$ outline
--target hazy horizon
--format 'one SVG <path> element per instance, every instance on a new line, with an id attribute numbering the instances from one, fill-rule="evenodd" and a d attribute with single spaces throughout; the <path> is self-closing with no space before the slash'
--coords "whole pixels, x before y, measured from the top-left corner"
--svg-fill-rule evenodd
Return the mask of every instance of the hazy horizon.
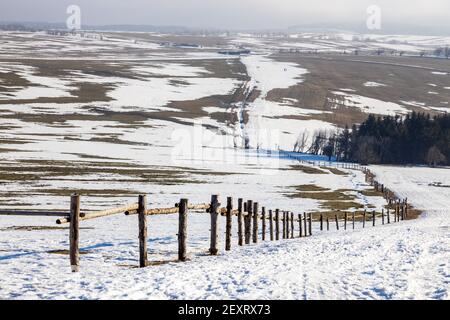
<path id="1" fill-rule="evenodd" d="M 150 1 L 132 0 L 125 2 L 118 0 L 81 1 L 53 0 L 36 0 L 31 7 L 28 0 L 2 0 L 0 7 L 0 21 L 46 23 L 64 23 L 68 16 L 66 12 L 68 6 L 74 4 L 80 6 L 82 26 L 123 25 L 174 26 L 193 28 L 240 30 L 285 29 L 294 26 L 310 26 L 343 29 L 347 28 L 364 30 L 368 16 L 367 9 L 370 5 L 377 5 L 381 10 L 381 28 L 378 32 L 392 32 L 397 30 L 413 33 L 420 33 L 431 30 L 450 34 L 450 21 L 447 16 L 450 11 L 450 2 L 445 0 L 417 0 L 409 1 L 403 0 L 393 1 L 344 0 L 339 3 L 332 3 L 322 0 L 311 1 L 301 0 L 283 0 L 276 2 L 268 0 L 231 0 L 221 3 L 215 1 L 195 0 L 173 0 L 169 1 L 155 0 Z"/>

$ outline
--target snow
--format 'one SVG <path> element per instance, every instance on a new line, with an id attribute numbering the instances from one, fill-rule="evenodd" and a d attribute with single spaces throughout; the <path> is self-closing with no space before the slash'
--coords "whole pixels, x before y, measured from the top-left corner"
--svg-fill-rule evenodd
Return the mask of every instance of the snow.
<path id="1" fill-rule="evenodd" d="M 286 197 L 300 184 L 313 184 L 334 190 L 341 189 L 364 190 L 368 187 L 361 172 L 343 169 L 349 175 L 307 174 L 288 168 L 299 163 L 288 158 L 286 153 L 267 152 L 263 149 L 292 150 L 299 136 L 306 131 L 310 140 L 315 130 L 336 130 L 332 124 L 312 118 L 323 111 L 299 107 L 296 99 L 268 100 L 268 92 L 278 88 L 285 89 L 302 82 L 308 71 L 297 64 L 277 61 L 269 55 L 251 55 L 240 58 L 247 68 L 250 79 L 245 88 L 248 94 L 253 89 L 261 91 L 256 100 L 248 105 L 208 106 L 201 109 L 208 113 L 236 113 L 240 120 L 246 112 L 250 121 L 231 127 L 207 116 L 194 119 L 183 118 L 180 109 L 165 106 L 171 101 L 183 101 L 232 92 L 241 82 L 231 78 L 218 78 L 204 68 L 191 66 L 187 60 L 224 59 L 216 53 L 206 51 L 166 53 L 152 43 L 134 43 L 111 37 L 103 40 L 74 38 L 58 42 L 46 34 L 22 34 L 30 42 L 30 48 L 22 43 L 15 48 L 2 45 L 1 52 L 14 58 L 53 59 L 54 49 L 66 53 L 61 59 L 108 61 L 112 63 L 129 63 L 140 78 L 100 77 L 73 70 L 68 79 L 36 76 L 36 69 L 11 61 L 0 63 L 0 73 L 14 71 L 32 82 L 32 86 L 12 92 L 15 98 L 67 97 L 76 82 L 112 84 L 111 103 L 93 102 L 87 104 L 63 103 L 0 104 L 1 114 L 9 116 L 0 118 L 0 138 L 9 142 L 0 162 L 2 170 L 18 166 L 23 174 L 42 172 L 42 177 L 28 181 L 13 180 L 0 184 L 0 201 L 10 208 L 68 209 L 68 196 L 55 195 L 44 190 L 63 190 L 68 193 L 81 188 L 99 191 L 124 191 L 116 196 L 82 195 L 82 209 L 98 210 L 136 201 L 134 194 L 145 193 L 149 194 L 149 207 L 171 206 L 182 197 L 187 197 L 191 203 L 207 203 L 211 194 L 219 194 L 223 203 L 228 195 L 257 201 L 268 209 L 280 208 L 298 213 L 316 210 L 319 204 L 317 200 Z M 5 229 L 14 226 L 56 226 L 53 218 L 0 216 L 0 298 L 7 299 L 268 299 L 448 299 L 449 281 L 449 237 L 448 226 L 450 169 L 411 168 L 374 166 L 377 178 L 426 214 L 416 220 L 362 229 L 358 223 L 355 230 L 339 231 L 320 232 L 315 224 L 312 237 L 236 247 L 236 222 L 233 220 L 233 247 L 231 252 L 223 252 L 224 219 L 220 218 L 220 254 L 216 258 L 206 255 L 209 242 L 209 215 L 204 213 L 189 213 L 188 250 L 191 259 L 185 263 L 172 262 L 177 258 L 177 215 L 149 216 L 149 259 L 168 262 L 143 269 L 134 268 L 138 260 L 137 217 L 118 215 L 82 222 L 81 239 L 81 273 L 71 274 L 67 255 L 54 254 L 47 251 L 68 248 L 68 229 L 30 231 Z M 89 108 L 119 111 L 171 111 L 181 115 L 163 120 L 147 118 L 135 126 L 93 117 L 88 120 L 71 120 L 75 114 L 94 116 L 102 114 Z M 381 114 L 406 113 L 406 109 L 397 104 L 355 95 L 355 90 L 343 88 L 336 93 L 346 105 Z M 104 166 L 110 163 L 111 172 L 46 176 L 47 170 L 57 167 L 65 168 L 63 161 L 85 166 L 94 165 L 101 158 Z M 372 203 L 378 211 L 385 203 L 384 199 L 357 195 L 356 201 L 367 207 Z M 64 121 L 53 123 L 28 121 L 38 114 L 59 115 Z M 180 179 L 176 184 L 169 185 L 150 170 L 166 171 Z M 235 138 L 250 137 L 250 145 L 260 151 L 235 148 Z M 247 37 L 242 42 L 265 48 L 271 40 Z M 142 170 L 129 175 L 111 170 L 135 165 Z M 145 57 L 126 53 L 132 47 L 147 49 Z M 430 108 L 421 102 L 401 100 L 402 104 Z M 417 38 L 409 40 L 428 44 L 442 39 Z M 303 159 L 324 161 L 323 157 L 301 155 Z M 342 43 L 337 38 L 326 45 L 337 47 Z M 106 142 L 99 138 L 117 138 L 121 143 Z M 301 34 L 304 39 L 322 40 L 310 34 Z M 22 162 L 28 160 L 52 160 L 52 163 Z M 30 194 L 29 203 L 24 204 L 21 197 Z M 114 47 L 125 54 L 108 53 Z M 32 49 L 40 56 L 28 57 Z M 176 86 L 172 80 L 182 80 L 183 84 Z M 70 56 L 79 50 L 83 56 Z M 22 114 L 25 119 L 9 117 Z M 340 36 L 350 42 L 350 36 Z"/>
<path id="2" fill-rule="evenodd" d="M 310 138 L 312 139 L 313 132 L 321 129 L 328 130 L 335 130 L 334 125 L 323 121 L 315 120 L 305 120 L 288 118 L 294 116 L 306 116 L 323 113 L 323 111 L 314 110 L 292 106 L 296 101 L 288 100 L 284 99 L 283 102 L 272 101 L 267 99 L 267 95 L 271 90 L 288 88 L 303 81 L 303 77 L 308 71 L 296 64 L 277 61 L 263 55 L 250 55 L 241 58 L 247 69 L 247 73 L 251 78 L 247 85 L 247 92 L 254 90 L 260 91 L 259 96 L 253 102 L 246 105 L 244 109 L 248 116 L 248 121 L 242 129 L 238 123 L 237 134 L 242 139 L 249 138 L 249 145 L 255 148 L 282 150 L 292 150 L 300 134 L 305 131 L 310 132 Z"/>
<path id="3" fill-rule="evenodd" d="M 359 108 L 362 112 L 376 114 L 385 115 L 407 114 L 409 111 L 405 108 L 396 103 L 391 102 L 387 102 L 376 99 L 354 94 L 351 94 L 339 91 L 333 91 L 334 94 L 343 98 L 338 98 L 332 101 L 338 103 L 342 103 L 346 106 Z"/>
<path id="4" fill-rule="evenodd" d="M 385 84 L 374 82 L 365 82 L 363 85 L 367 87 L 382 87 L 386 86 Z"/>
<path id="5" fill-rule="evenodd" d="M 256 299 L 448 299 L 449 255 L 448 217 L 450 188 L 430 186 L 430 182 L 448 184 L 450 177 L 449 169 L 382 167 L 372 167 L 379 180 L 390 186 L 402 197 L 407 197 L 416 208 L 426 210 L 420 219 L 362 229 L 357 222 L 355 230 L 338 231 L 320 232 L 314 224 L 313 237 L 255 244 L 243 247 L 236 247 L 236 226 L 234 222 L 232 252 L 223 252 L 223 239 L 220 236 L 220 252 L 217 258 L 205 255 L 208 245 L 208 214 L 189 213 L 188 234 L 189 261 L 184 263 L 169 262 L 176 259 L 177 215 L 149 216 L 149 258 L 153 261 L 164 260 L 166 264 L 139 269 L 128 267 L 136 264 L 138 256 L 137 217 L 120 215 L 82 222 L 81 237 L 81 248 L 89 253 L 81 255 L 81 272 L 76 274 L 70 273 L 67 255 L 52 254 L 47 251 L 67 248 L 68 230 L 50 231 L 0 231 L 0 264 L 2 268 L 0 297 L 19 299 Z M 287 185 L 300 178 L 299 183 L 310 181 L 323 186 L 365 188 L 362 172 L 354 172 L 348 177 L 321 175 L 307 176 L 292 172 L 281 173 L 274 185 Z M 220 191 L 222 196 L 235 193 L 236 185 L 224 185 L 200 186 L 200 190 L 180 190 L 180 196 L 189 194 L 190 199 L 199 200 L 197 195 Z M 14 225 L 53 225 L 53 218 L 2 217 L 0 227 L 5 228 Z M 247 188 L 250 197 L 270 208 L 283 204 L 264 193 Z M 297 207 L 308 201 L 287 201 L 281 206 L 300 213 L 304 208 Z M 267 186 L 272 177 L 261 176 L 261 181 L 255 187 Z M 224 230 L 224 219 L 220 218 L 220 231 Z M 249 183 L 254 179 L 242 177 Z"/>
<path id="6" fill-rule="evenodd" d="M 168 76 L 175 77 L 194 77 L 210 74 L 207 70 L 201 67 L 196 67 L 183 64 L 176 63 L 170 64 L 164 63 L 166 64 L 159 64 L 148 66 L 143 66 L 133 67 L 131 70 L 139 74 L 147 75 L 151 74 Z"/>
<path id="7" fill-rule="evenodd" d="M 116 86 L 116 88 L 108 92 L 108 96 L 117 101 L 114 105 L 118 108 L 123 108 L 129 106 L 136 107 L 142 109 L 160 109 L 170 102 L 175 101 L 195 100 L 201 98 L 218 94 L 226 94 L 230 93 L 238 86 L 240 82 L 236 80 L 227 78 L 191 78 L 182 80 L 188 85 L 175 85 L 170 82 L 171 78 L 148 78 L 144 80 L 127 79 L 123 78 Z"/>
<path id="8" fill-rule="evenodd" d="M 19 87 L 14 91 L 7 94 L 0 94 L 0 100 L 9 100 L 36 99 L 46 97 L 44 98 L 61 97 L 72 97 L 69 91 L 77 88 L 73 86 L 70 86 L 70 82 L 57 78 L 53 77 L 39 76 L 35 75 L 36 68 L 24 65 L 16 64 L 11 64 L 1 63 L 0 66 L 2 72 L 13 72 L 20 76 L 33 85 L 23 88 Z"/>
<path id="9" fill-rule="evenodd" d="M 442 72 L 435 71 L 431 72 L 432 74 L 437 75 L 448 75 L 448 73 L 446 72 Z"/>
<path id="10" fill-rule="evenodd" d="M 248 75 L 251 77 L 251 86 L 256 88 L 261 91 L 261 95 L 264 99 L 270 90 L 278 88 L 287 88 L 296 84 L 302 82 L 302 76 L 307 73 L 306 69 L 300 67 L 294 63 L 279 62 L 262 55 L 249 55 L 241 58 L 241 60 L 246 66 Z"/>

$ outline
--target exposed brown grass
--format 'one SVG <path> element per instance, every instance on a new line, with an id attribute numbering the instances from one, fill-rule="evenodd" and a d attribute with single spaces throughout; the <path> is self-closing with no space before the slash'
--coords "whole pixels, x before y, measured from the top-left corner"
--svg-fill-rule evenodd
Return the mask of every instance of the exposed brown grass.
<path id="1" fill-rule="evenodd" d="M 383 195 L 383 193 L 379 191 L 377 191 L 373 188 L 374 189 L 368 189 L 360 191 L 357 191 L 361 194 L 365 196 L 371 197 L 375 197 L 379 196 L 382 197 Z"/>
<path id="2" fill-rule="evenodd" d="M 328 188 L 324 188 L 313 184 L 305 184 L 303 185 L 294 186 L 296 190 L 302 192 L 310 192 L 325 191 L 329 190 Z"/>
<path id="3" fill-rule="evenodd" d="M 355 196 L 340 192 L 336 191 L 326 191 L 324 192 L 300 192 L 292 194 L 289 195 L 290 198 L 304 198 L 317 200 L 336 201 L 343 201 L 354 200 Z"/>
<path id="4" fill-rule="evenodd" d="M 303 173 L 310 174 L 328 174 L 328 172 L 321 170 L 317 168 L 301 165 L 291 165 L 287 168 L 283 168 L 279 170 L 287 170 L 302 171 Z"/>
<path id="5" fill-rule="evenodd" d="M 336 175 L 340 175 L 344 176 L 348 175 L 347 173 L 340 170 L 336 168 L 330 167 L 323 167 L 323 169 L 327 169 L 328 170 L 332 173 Z"/>
<path id="6" fill-rule="evenodd" d="M 320 204 L 320 207 L 325 209 L 328 210 L 339 210 L 343 211 L 353 209 L 359 209 L 364 207 L 365 206 L 361 204 L 353 201 L 343 201 L 329 200 L 331 201 L 327 201 Z"/>

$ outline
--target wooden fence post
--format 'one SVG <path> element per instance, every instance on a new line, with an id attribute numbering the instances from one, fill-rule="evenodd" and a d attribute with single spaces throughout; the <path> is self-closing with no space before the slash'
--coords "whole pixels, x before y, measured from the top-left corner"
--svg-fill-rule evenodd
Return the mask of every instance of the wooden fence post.
<path id="1" fill-rule="evenodd" d="M 388 207 L 387 212 L 387 223 L 390 224 L 390 211 Z"/>
<path id="2" fill-rule="evenodd" d="M 295 213 L 291 212 L 290 223 L 291 221 L 291 237 L 293 240 L 294 236 L 294 214 Z"/>
<path id="3" fill-rule="evenodd" d="M 286 211 L 286 239 L 289 239 L 290 237 L 290 215 L 289 211 Z"/>
<path id="4" fill-rule="evenodd" d="M 374 209 L 372 213 L 373 226 L 375 226 L 376 218 L 376 213 Z"/>
<path id="5" fill-rule="evenodd" d="M 275 214 L 275 224 L 276 222 L 275 226 L 276 230 L 275 234 L 276 240 L 279 240 L 279 209 L 276 209 Z"/>
<path id="6" fill-rule="evenodd" d="M 323 214 L 321 214 L 320 217 L 320 230 L 323 231 Z"/>
<path id="7" fill-rule="evenodd" d="M 270 237 L 270 241 L 273 241 L 274 239 L 273 221 L 273 214 L 272 210 L 269 210 L 269 227 Z"/>
<path id="8" fill-rule="evenodd" d="M 312 236 L 312 213 L 309 213 L 309 235 Z"/>
<path id="9" fill-rule="evenodd" d="M 244 199 L 240 198 L 238 200 L 238 245 L 241 246 L 243 245 L 243 235 L 242 216 L 243 212 L 242 211 L 243 204 L 243 200 Z"/>
<path id="10" fill-rule="evenodd" d="M 146 217 L 147 201 L 147 195 L 139 195 L 138 202 L 138 208 L 139 234 L 139 242 L 140 254 L 139 265 L 141 268 L 147 266 L 147 221 Z"/>
<path id="11" fill-rule="evenodd" d="M 307 221 L 306 223 L 306 212 L 303 212 L 303 227 L 305 228 L 303 228 L 305 231 L 305 237 L 309 236 L 308 235 L 308 229 L 306 225 Z"/>
<path id="12" fill-rule="evenodd" d="M 339 226 L 337 213 L 335 216 L 336 226 L 336 230 L 339 230 Z"/>
<path id="13" fill-rule="evenodd" d="M 286 239 L 286 212 L 284 211 L 283 210 L 282 226 L 282 239 Z"/>
<path id="14" fill-rule="evenodd" d="M 70 211 L 70 219 L 69 242 L 69 247 L 71 270 L 73 272 L 79 272 L 79 226 L 80 204 L 80 197 L 78 194 L 74 194 L 71 196 Z"/>
<path id="15" fill-rule="evenodd" d="M 211 220 L 210 241 L 210 247 L 209 251 L 211 255 L 217 255 L 218 253 L 217 243 L 218 241 L 218 226 L 217 222 L 218 218 L 218 210 L 220 207 L 219 198 L 218 200 L 218 195 L 212 195 L 211 197 L 210 214 Z"/>
<path id="16" fill-rule="evenodd" d="M 245 244 L 250 244 L 251 236 L 251 223 L 252 215 L 253 209 L 252 211 L 253 202 L 252 200 L 248 200 L 247 203 L 247 214 L 245 217 Z"/>
<path id="17" fill-rule="evenodd" d="M 364 210 L 363 215 L 363 228 L 365 228 L 366 216 L 366 210 Z"/>
<path id="18" fill-rule="evenodd" d="M 384 209 L 383 208 L 381 213 L 382 217 L 382 225 L 386 224 L 385 223 L 384 213 Z"/>
<path id="19" fill-rule="evenodd" d="M 262 227 L 262 241 L 265 241 L 266 239 L 266 211 L 265 207 L 262 207 L 261 211 Z"/>
<path id="20" fill-rule="evenodd" d="M 254 203 L 253 222 L 253 243 L 257 243 L 258 241 L 258 225 L 259 227 L 258 220 L 258 202 L 256 202 Z"/>
<path id="21" fill-rule="evenodd" d="M 180 261 L 186 261 L 187 257 L 186 243 L 187 233 L 187 217 L 188 199 L 181 199 L 179 205 L 179 220 L 178 243 L 178 257 Z"/>
<path id="22" fill-rule="evenodd" d="M 227 208 L 226 215 L 226 230 L 225 249 L 226 251 L 230 251 L 231 249 L 231 240 L 232 220 L 232 211 L 233 207 L 232 202 L 232 197 L 227 197 L 227 205 L 226 210 Z"/>
<path id="23" fill-rule="evenodd" d="M 409 217 L 408 216 L 408 202 L 406 197 L 405 202 L 405 218 Z"/>
<path id="24" fill-rule="evenodd" d="M 299 230 L 299 237 L 302 237 L 302 215 L 300 214 L 298 214 Z"/>

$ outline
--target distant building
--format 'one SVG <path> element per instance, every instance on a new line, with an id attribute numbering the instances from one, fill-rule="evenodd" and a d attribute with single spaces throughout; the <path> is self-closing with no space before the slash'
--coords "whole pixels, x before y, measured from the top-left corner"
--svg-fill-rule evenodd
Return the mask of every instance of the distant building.
<path id="1" fill-rule="evenodd" d="M 243 55 L 250 54 L 251 52 L 251 51 L 247 49 L 243 49 L 241 50 L 225 50 L 217 52 L 220 54 L 227 55 Z"/>

